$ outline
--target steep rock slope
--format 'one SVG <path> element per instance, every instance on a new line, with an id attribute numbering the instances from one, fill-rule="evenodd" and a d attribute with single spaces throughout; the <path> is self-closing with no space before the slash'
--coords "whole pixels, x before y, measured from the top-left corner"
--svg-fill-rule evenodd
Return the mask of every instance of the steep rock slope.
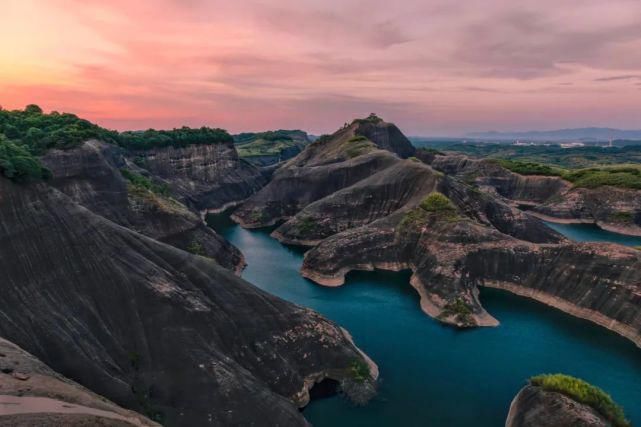
<path id="1" fill-rule="evenodd" d="M 133 169 L 135 173 L 147 173 L 134 165 L 127 162 L 123 150 L 113 145 L 93 140 L 84 143 L 76 148 L 64 150 L 51 150 L 42 157 L 42 162 L 53 174 L 49 183 L 69 196 L 76 202 L 95 213 L 124 226 L 153 238 L 183 249 L 198 249 L 199 254 L 212 257 L 225 267 L 238 271 L 244 266 L 244 259 L 239 250 L 225 240 L 204 224 L 199 215 L 168 195 L 158 194 L 148 189 L 138 187 L 127 181 L 120 171 L 124 168 Z"/>
<path id="2" fill-rule="evenodd" d="M 228 142 L 213 144 L 190 145 L 185 147 L 166 147 L 132 151 L 129 155 L 135 163 L 146 169 L 153 175 L 166 181 L 172 192 L 178 200 L 190 207 L 200 211 L 208 210 L 217 211 L 238 203 L 255 193 L 267 182 L 257 167 L 239 158 L 232 140 Z"/>
<path id="3" fill-rule="evenodd" d="M 456 175 L 464 181 L 477 186 L 484 191 L 491 192 L 511 202 L 517 206 L 529 209 L 533 213 L 544 219 L 561 222 L 577 222 L 594 223 L 605 229 L 626 234 L 641 235 L 641 191 L 607 186 L 592 188 L 579 188 L 557 176 L 520 175 L 504 168 L 497 161 L 472 159 L 459 155 L 448 155 L 446 156 L 436 156 L 430 164 L 436 169 L 450 175 Z"/>
<path id="4" fill-rule="evenodd" d="M 353 185 L 331 194 L 309 205 L 274 231 L 272 235 L 283 243 L 311 246 L 318 244 L 323 239 L 339 232 L 372 222 L 377 219 L 387 216 L 409 204 L 416 204 L 426 194 L 434 190 L 438 184 L 440 178 L 429 166 L 410 160 L 400 160 L 391 166 L 360 181 Z"/>
<path id="5" fill-rule="evenodd" d="M 231 217 L 244 227 L 260 227 L 274 224 L 279 221 L 288 219 L 313 202 L 344 188 L 348 187 L 398 162 L 401 158 L 413 155 L 414 149 L 397 127 L 374 116 L 367 119 L 359 119 L 329 136 L 322 137 L 306 147 L 304 151 L 277 170 L 270 183 L 240 206 Z"/>
<path id="6" fill-rule="evenodd" d="M 588 427 L 611 427 L 610 423 L 596 411 L 589 406 L 578 402 L 560 393 L 547 391 L 539 387 L 529 385 L 520 390 L 512 402 L 505 426 L 510 427 L 554 427 L 565 426 Z"/>
<path id="7" fill-rule="evenodd" d="M 426 313 L 444 322 L 462 326 L 493 325 L 497 323 L 485 312 L 477 296 L 477 286 L 497 287 L 538 300 L 611 329 L 641 345 L 641 254 L 636 250 L 615 245 L 551 243 L 539 244 L 517 239 L 465 215 L 463 210 L 444 212 L 429 212 L 418 207 L 405 213 L 399 212 L 365 226 L 344 231 L 324 240 L 305 255 L 302 271 L 303 275 L 321 284 L 335 286 L 343 284 L 345 274 L 351 270 L 392 269 L 410 269 L 414 272 L 411 282 L 421 296 L 421 306 Z"/>
<path id="8" fill-rule="evenodd" d="M 313 246 L 305 255 L 301 274 L 327 287 L 341 285 L 347 272 L 354 270 L 386 269 L 391 270 L 412 269 L 411 283 L 421 297 L 421 307 L 428 314 L 443 322 L 461 327 L 497 325 L 497 321 L 485 311 L 478 297 L 478 286 L 499 287 L 540 301 L 609 328 L 641 345 L 641 264 L 639 251 L 614 245 L 573 244 L 546 226 L 537 218 L 516 208 L 514 201 L 543 201 L 547 192 L 566 191 L 567 183 L 540 177 L 523 177 L 508 171 L 495 162 L 469 160 L 463 157 L 435 156 L 429 159 L 431 166 L 415 159 L 403 160 L 393 153 L 377 148 L 351 159 L 359 162 L 385 151 L 390 161 L 385 167 L 344 186 L 330 186 L 325 180 L 320 188 L 303 180 L 292 179 L 296 184 L 286 185 L 279 175 L 336 167 L 354 166 L 342 158 L 345 143 L 360 132 L 361 121 L 355 121 L 330 137 L 313 144 L 279 171 L 273 182 L 242 206 L 236 217 L 242 225 L 249 212 L 258 215 L 252 225 L 272 224 L 278 220 L 288 220 L 271 234 L 285 243 Z"/>
<path id="9" fill-rule="evenodd" d="M 0 338 L 0 409 L 0 426 L 41 426 L 46 425 L 85 426 L 92 425 L 129 427 L 134 426 L 158 426 L 160 425 L 135 412 L 126 410 L 57 373 L 33 356 L 11 342 Z"/>
<path id="10" fill-rule="evenodd" d="M 310 310 L 298 307 L 258 290 L 208 258 L 190 254 L 120 226 L 80 206 L 64 194 L 42 183 L 21 187 L 3 178 L 0 182 L 0 267 L 3 274 L 0 304 L 0 335 L 25 349 L 58 372 L 122 406 L 145 413 L 170 425 L 259 425 L 268 420 L 271 425 L 305 425 L 305 421 L 297 409 L 309 400 L 308 388 L 327 377 L 342 382 L 353 396 L 371 390 L 371 380 L 354 381 L 354 367 L 368 363 L 343 330 Z M 377 375 L 375 367 L 370 365 L 370 378 Z"/>

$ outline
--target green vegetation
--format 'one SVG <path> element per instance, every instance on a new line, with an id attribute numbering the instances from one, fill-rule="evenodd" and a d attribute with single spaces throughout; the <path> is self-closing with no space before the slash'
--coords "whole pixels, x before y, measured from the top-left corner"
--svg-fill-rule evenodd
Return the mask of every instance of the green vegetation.
<path id="1" fill-rule="evenodd" d="M 624 188 L 641 189 L 641 165 L 609 165 L 605 166 L 571 170 L 529 162 L 514 160 L 498 160 L 499 164 L 509 170 L 524 175 L 535 175 L 558 176 L 573 183 L 575 187 L 592 188 L 596 188 L 602 186 L 612 186 Z"/>
<path id="2" fill-rule="evenodd" d="M 48 114 L 43 113 L 41 108 L 33 104 L 27 106 L 24 111 L 16 110 L 11 111 L 5 110 L 0 110 L 0 133 L 12 142 L 27 149 L 34 155 L 40 155 L 52 148 L 66 149 L 77 146 L 84 141 L 91 139 L 98 139 L 111 143 L 115 143 L 119 140 L 117 132 L 106 130 L 86 120 L 78 118 L 75 114 L 52 112 Z"/>
<path id="3" fill-rule="evenodd" d="M 635 246 L 632 248 L 639 250 L 641 250 L 641 245 L 637 246 Z"/>
<path id="4" fill-rule="evenodd" d="M 416 157 L 412 156 L 411 155 L 408 159 L 408 160 L 419 163 L 422 161 Z"/>
<path id="5" fill-rule="evenodd" d="M 361 359 L 356 359 L 351 362 L 350 368 L 350 372 L 353 379 L 357 382 L 361 383 L 367 380 L 371 379 L 371 375 L 369 367 L 366 362 Z"/>
<path id="6" fill-rule="evenodd" d="M 251 221 L 255 223 L 261 223 L 264 217 L 264 212 L 259 210 L 255 210 L 251 212 L 250 217 Z"/>
<path id="7" fill-rule="evenodd" d="M 133 149 L 141 150 L 169 146 L 180 147 L 193 144 L 214 144 L 232 141 L 232 137 L 225 130 L 203 127 L 196 129 L 185 127 L 169 130 L 157 130 L 151 129 L 144 131 L 117 132 L 103 128 L 73 114 L 53 112 L 45 114 L 39 106 L 31 104 L 23 110 L 0 110 L 0 135 L 3 135 L 14 144 L 25 148 L 31 153 L 36 156 L 44 154 L 48 149 L 67 149 L 75 147 L 88 140 L 95 139 Z"/>
<path id="8" fill-rule="evenodd" d="M 307 234 L 312 232 L 316 229 L 318 225 L 315 218 L 308 216 L 304 216 L 297 221 L 296 226 L 297 231 L 301 234 Z"/>
<path id="9" fill-rule="evenodd" d="M 445 154 L 441 151 L 434 148 L 428 147 L 420 147 L 416 149 L 424 153 L 424 154 L 439 155 L 443 155 Z"/>
<path id="10" fill-rule="evenodd" d="M 374 144 L 367 138 L 364 136 L 358 135 L 350 138 L 346 143 L 346 148 L 345 152 L 349 158 L 353 158 L 367 153 L 371 151 L 375 148 L 375 144 Z"/>
<path id="11" fill-rule="evenodd" d="M 278 156 L 284 151 L 297 146 L 300 152 L 309 142 L 307 134 L 300 130 L 279 130 L 257 133 L 242 133 L 234 136 L 234 140 L 240 157 Z"/>
<path id="12" fill-rule="evenodd" d="M 49 178 L 51 174 L 46 168 L 42 167 L 38 159 L 25 148 L 15 143 L 8 140 L 5 136 L 0 134 L 0 174 L 16 182 L 26 182 Z"/>
<path id="13" fill-rule="evenodd" d="M 582 147 L 564 148 L 557 144 L 547 145 L 518 146 L 509 144 L 485 143 L 463 143 L 459 140 L 439 141 L 412 141 L 417 146 L 451 152 L 456 152 L 479 158 L 507 159 L 544 164 L 550 166 L 571 169 L 578 169 L 596 166 L 632 163 L 641 163 L 641 145 L 629 145 L 617 147 L 586 146 Z"/>
<path id="14" fill-rule="evenodd" d="M 206 254 L 205 250 L 201 243 L 195 240 L 194 240 L 186 247 L 187 251 L 191 253 L 196 255 L 205 256 Z"/>
<path id="15" fill-rule="evenodd" d="M 455 300 L 447 303 L 438 318 L 448 318 L 454 316 L 456 320 L 465 326 L 472 326 L 475 324 L 472 317 L 473 312 L 469 304 L 465 302 L 462 298 L 456 298 Z"/>
<path id="16" fill-rule="evenodd" d="M 451 222 L 458 220 L 457 209 L 447 197 L 441 193 L 437 192 L 432 192 L 419 203 L 419 206 L 407 212 L 400 224 L 400 229 L 406 229 L 409 227 L 416 227 L 427 223 L 429 219 Z"/>
<path id="17" fill-rule="evenodd" d="M 591 168 L 572 171 L 568 171 L 561 176 L 573 183 L 576 187 L 595 188 L 602 186 L 611 186 L 634 189 L 641 189 L 641 166 L 636 165 L 634 166 L 607 166 L 599 168 Z"/>
<path id="18" fill-rule="evenodd" d="M 421 202 L 419 206 L 422 209 L 429 212 L 442 213 L 446 213 L 448 214 L 456 211 L 456 208 L 446 196 L 439 192 L 432 192 L 425 198 Z"/>
<path id="19" fill-rule="evenodd" d="M 565 170 L 558 168 L 537 163 L 525 161 L 520 161 L 501 159 L 497 162 L 505 168 L 513 172 L 524 175 L 533 175 L 556 176 L 562 176 Z"/>
<path id="20" fill-rule="evenodd" d="M 147 150 L 157 148 L 170 146 L 175 147 L 182 147 L 197 144 L 216 144 L 232 142 L 233 138 L 224 129 L 206 127 L 196 128 L 181 127 L 170 130 L 160 130 L 150 129 L 143 131 L 130 131 L 119 134 L 117 142 L 124 147 L 135 150 Z"/>
<path id="21" fill-rule="evenodd" d="M 627 212 L 620 211 L 613 213 L 610 217 L 610 219 L 616 222 L 623 223 L 628 223 L 633 222 L 634 218 L 634 214 L 631 212 Z"/>
<path id="22" fill-rule="evenodd" d="M 561 374 L 545 374 L 530 378 L 530 383 L 543 389 L 549 391 L 559 392 L 579 402 L 590 406 L 606 418 L 615 427 L 628 427 L 631 425 L 626 419 L 622 408 L 615 403 L 609 395 L 599 388 L 592 385 L 580 379 Z"/>
<path id="23" fill-rule="evenodd" d="M 169 196 L 169 189 L 167 185 L 163 184 L 156 184 L 146 177 L 126 169 L 121 169 L 120 171 L 123 177 L 127 179 L 132 187 L 139 190 L 149 191 L 162 196 Z"/>

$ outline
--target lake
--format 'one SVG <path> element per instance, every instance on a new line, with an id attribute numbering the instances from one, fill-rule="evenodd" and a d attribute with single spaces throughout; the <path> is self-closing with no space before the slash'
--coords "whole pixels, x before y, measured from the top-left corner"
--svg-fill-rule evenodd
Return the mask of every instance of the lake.
<path id="1" fill-rule="evenodd" d="M 282 245 L 270 237 L 267 230 L 245 230 L 219 215 L 212 222 L 212 226 L 245 253 L 248 265 L 242 276 L 257 286 L 284 299 L 315 309 L 350 331 L 357 345 L 376 361 L 381 371 L 379 396 L 366 406 L 358 408 L 339 396 L 313 401 L 303 412 L 309 421 L 320 427 L 351 426 L 466 426 L 490 427 L 503 426 L 511 400 L 529 377 L 537 374 L 562 372 L 582 378 L 606 390 L 624 408 L 629 419 L 636 425 L 641 425 L 641 352 L 634 344 L 605 329 L 530 300 L 493 289 L 481 289 L 481 300 L 487 310 L 502 323 L 499 327 L 460 331 L 441 325 L 420 311 L 418 295 L 409 285 L 409 272 L 350 272 L 344 286 L 337 288 L 321 287 L 301 277 L 298 272 L 303 258 L 303 250 Z M 583 226 L 563 225 L 562 232 L 577 240 L 593 238 L 594 230 Z"/>

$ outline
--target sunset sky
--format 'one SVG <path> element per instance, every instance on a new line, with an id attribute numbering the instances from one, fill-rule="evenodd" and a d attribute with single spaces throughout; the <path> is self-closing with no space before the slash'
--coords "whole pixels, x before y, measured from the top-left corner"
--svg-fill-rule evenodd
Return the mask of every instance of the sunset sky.
<path id="1" fill-rule="evenodd" d="M 224 127 L 232 132 L 298 127 L 317 134 L 332 131 L 349 119 L 375 112 L 410 135 L 455 135 L 478 130 L 524 130 L 595 125 L 641 129 L 641 0 L 539 0 L 535 1 L 491 0 L 401 0 L 391 1 L 321 0 L 222 1 L 212 0 L 2 0 L 0 18 L 0 105 L 11 110 L 35 102 L 47 110 L 70 111 L 110 128 L 131 129 L 205 125 Z"/>

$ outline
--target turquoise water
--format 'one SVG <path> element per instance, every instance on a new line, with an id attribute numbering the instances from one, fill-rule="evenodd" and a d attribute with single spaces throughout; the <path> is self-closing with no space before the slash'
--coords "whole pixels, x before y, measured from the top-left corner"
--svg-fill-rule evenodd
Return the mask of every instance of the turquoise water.
<path id="1" fill-rule="evenodd" d="M 565 235 L 569 238 L 576 241 L 601 242 L 612 242 L 629 246 L 641 246 L 641 237 L 637 236 L 630 236 L 611 232 L 604 230 L 593 224 L 562 224 L 549 222 L 545 222 L 549 227 Z"/>
<path id="2" fill-rule="evenodd" d="M 364 272 L 350 273 L 343 288 L 326 288 L 315 285 L 298 274 L 302 259 L 302 250 L 284 246 L 270 238 L 267 231 L 248 231 L 219 218 L 213 226 L 243 251 L 249 264 L 242 276 L 261 288 L 290 301 L 315 309 L 348 329 L 358 345 L 378 363 L 381 372 L 380 393 L 374 401 L 363 407 L 355 407 L 340 396 L 313 401 L 303 413 L 316 426 L 480 426 L 503 426 L 511 400 L 531 375 L 548 372 L 563 372 L 583 378 L 605 389 L 624 407 L 629 418 L 637 425 L 641 424 L 641 351 L 628 341 L 606 330 L 529 300 L 492 289 L 482 289 L 481 298 L 488 311 L 501 321 L 500 327 L 460 331 L 440 325 L 420 311 L 417 295 L 408 283 L 410 273 Z"/>

